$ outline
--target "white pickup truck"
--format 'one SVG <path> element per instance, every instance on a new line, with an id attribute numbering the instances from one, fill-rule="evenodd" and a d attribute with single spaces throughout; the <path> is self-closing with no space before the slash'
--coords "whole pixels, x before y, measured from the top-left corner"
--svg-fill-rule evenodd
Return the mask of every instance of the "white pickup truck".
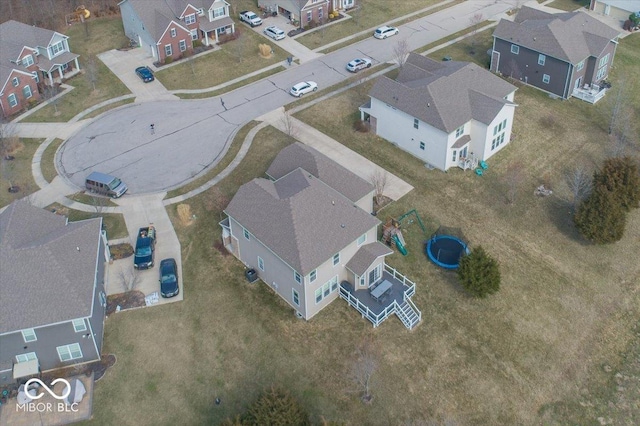
<path id="1" fill-rule="evenodd" d="M 262 19 L 253 12 L 249 11 L 242 11 L 239 16 L 241 21 L 248 23 L 251 27 L 253 27 L 258 26 L 262 24 Z"/>

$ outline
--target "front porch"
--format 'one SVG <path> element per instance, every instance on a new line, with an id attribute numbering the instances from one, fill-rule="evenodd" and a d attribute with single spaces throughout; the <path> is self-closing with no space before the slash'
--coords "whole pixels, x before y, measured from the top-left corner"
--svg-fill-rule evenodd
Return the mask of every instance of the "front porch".
<path id="1" fill-rule="evenodd" d="M 65 52 L 52 60 L 44 59 L 40 59 L 38 65 L 44 79 L 44 84 L 51 86 L 62 83 L 66 80 L 80 73 L 80 69 L 78 59 L 78 55 L 69 52 Z"/>
<path id="2" fill-rule="evenodd" d="M 586 85 L 580 88 L 575 88 L 572 94 L 572 96 L 587 102 L 594 104 L 605 96 L 607 89 L 604 85 L 591 84 L 593 85 Z"/>
<path id="3" fill-rule="evenodd" d="M 228 17 L 224 17 L 210 22 L 206 21 L 201 22 L 199 28 L 201 32 L 201 36 L 206 46 L 210 46 L 212 44 L 219 44 L 221 36 L 233 34 L 235 33 L 235 24 L 232 19 Z"/>
<path id="4" fill-rule="evenodd" d="M 421 320 L 421 311 L 412 303 L 411 298 L 415 293 L 415 284 L 393 268 L 385 264 L 381 279 L 375 284 L 378 285 L 386 280 L 391 283 L 391 287 L 382 298 L 375 299 L 370 292 L 376 285 L 366 289 L 354 290 L 354 284 L 344 281 L 340 285 L 340 297 L 347 301 L 350 305 L 361 313 L 363 318 L 367 318 L 376 327 L 391 315 L 396 314 L 403 324 L 411 331 Z"/>

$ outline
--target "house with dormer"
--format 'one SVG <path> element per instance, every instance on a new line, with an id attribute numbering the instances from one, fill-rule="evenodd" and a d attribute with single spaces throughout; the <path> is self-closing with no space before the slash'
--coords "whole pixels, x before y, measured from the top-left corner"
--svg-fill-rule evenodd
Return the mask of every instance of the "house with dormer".
<path id="1" fill-rule="evenodd" d="M 3 116 L 8 117 L 20 112 L 30 103 L 40 99 L 38 88 L 38 83 L 52 85 L 71 77 L 79 72 L 78 55 L 71 52 L 69 45 L 69 37 L 57 32 L 10 20 L 0 24 L 0 39 L 2 46 L 0 50 L 0 106 Z"/>
<path id="2" fill-rule="evenodd" d="M 514 97 L 516 87 L 473 63 L 452 61 L 439 62 L 411 52 L 395 80 L 384 76 L 378 78 L 369 93 L 370 101 L 360 107 L 361 119 L 369 122 L 371 131 L 418 158 L 431 167 L 445 171 L 452 167 L 459 167 L 463 169 L 475 169 L 480 161 L 485 161 L 505 147 L 510 142 L 515 108 Z"/>
<path id="3" fill-rule="evenodd" d="M 415 292 L 415 284 L 385 263 L 385 258 L 393 253 L 391 249 L 377 240 L 380 221 L 372 214 L 374 186 L 312 148 L 298 142 L 281 150 L 267 171 L 267 178 L 257 178 L 241 186 L 225 210 L 227 217 L 221 222 L 223 243 L 227 249 L 250 269 L 294 310 L 297 316 L 309 320 L 336 299 L 342 298 L 376 326 L 393 314 L 397 315 L 406 327 L 411 329 L 419 323 L 422 315 L 410 299 Z"/>
<path id="4" fill-rule="evenodd" d="M 125 34 L 159 63 L 164 63 L 169 60 L 175 60 L 192 51 L 196 41 L 205 45 L 217 44 L 223 35 L 235 33 L 235 25 L 229 14 L 229 3 L 224 0 L 184 0 L 166 1 L 144 0 L 124 0 L 119 3 Z"/>

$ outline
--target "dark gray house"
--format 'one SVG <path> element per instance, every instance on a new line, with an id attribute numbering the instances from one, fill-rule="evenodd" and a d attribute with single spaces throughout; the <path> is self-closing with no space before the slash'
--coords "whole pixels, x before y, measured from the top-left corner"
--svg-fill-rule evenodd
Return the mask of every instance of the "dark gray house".
<path id="1" fill-rule="evenodd" d="M 607 77 L 614 58 L 619 32 L 582 11 L 552 14 L 533 8 L 523 7 L 515 17 L 513 22 L 503 19 L 499 23 L 493 35 L 494 39 L 490 70 L 519 80 L 565 99 L 574 96 L 594 104 L 605 95 L 606 89 L 601 83 Z"/>
<path id="2" fill-rule="evenodd" d="M 8 206 L 0 215 L 0 386 L 37 373 L 66 366 L 99 360 L 102 346 L 106 303 L 104 284 L 106 234 L 102 232 L 102 218 L 68 222 L 67 218 L 30 205 L 26 200 L 19 200 Z"/>

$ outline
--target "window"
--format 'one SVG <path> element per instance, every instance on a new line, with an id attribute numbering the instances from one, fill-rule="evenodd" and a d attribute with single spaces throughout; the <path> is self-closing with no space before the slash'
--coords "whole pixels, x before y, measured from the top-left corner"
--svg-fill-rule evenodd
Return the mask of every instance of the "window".
<path id="1" fill-rule="evenodd" d="M 299 293 L 294 289 L 292 289 L 292 297 L 293 303 L 297 306 L 299 306 Z"/>
<path id="2" fill-rule="evenodd" d="M 187 48 L 186 41 L 184 40 L 180 40 L 179 43 L 179 48 L 181 52 L 184 52 Z"/>
<path id="3" fill-rule="evenodd" d="M 262 258 L 258 256 L 258 265 L 259 269 L 263 271 L 265 270 L 264 263 L 263 259 Z"/>
<path id="4" fill-rule="evenodd" d="M 165 45 L 165 55 L 168 56 L 172 56 L 172 47 L 169 43 L 168 45 Z"/>
<path id="5" fill-rule="evenodd" d="M 197 40 L 198 38 L 198 30 L 196 29 L 192 29 L 190 33 L 191 33 L 191 39 L 193 40 Z"/>
<path id="6" fill-rule="evenodd" d="M 517 45 L 512 44 L 511 47 L 511 53 L 516 54 L 516 55 L 519 54 L 519 46 Z"/>
<path id="7" fill-rule="evenodd" d="M 455 162 L 456 160 L 457 155 L 457 151 L 455 150 L 453 150 L 452 161 Z"/>
<path id="8" fill-rule="evenodd" d="M 538 65 L 545 66 L 546 56 L 542 54 L 539 54 L 538 61 Z"/>
<path id="9" fill-rule="evenodd" d="M 317 277 L 317 270 L 313 270 L 309 275 L 309 282 L 311 283 L 315 281 Z"/>
<path id="10" fill-rule="evenodd" d="M 18 77 L 14 77 L 12 80 L 12 83 L 13 87 L 17 87 L 18 86 L 20 82 Z"/>
<path id="11" fill-rule="evenodd" d="M 294 280 L 298 283 L 300 284 L 302 282 L 302 278 L 300 274 L 296 271 L 294 271 Z"/>
<path id="12" fill-rule="evenodd" d="M 413 125 L 414 128 L 417 129 L 419 128 L 419 120 L 416 118 L 414 118 Z"/>
<path id="13" fill-rule="evenodd" d="M 27 99 L 31 97 L 32 96 L 32 92 L 30 86 L 24 86 L 22 90 L 24 98 Z"/>
<path id="14" fill-rule="evenodd" d="M 322 20 L 323 16 L 323 8 L 321 7 L 319 8 L 318 9 L 318 19 L 321 20 Z"/>
<path id="15" fill-rule="evenodd" d="M 16 355 L 16 359 L 17 363 L 20 363 L 29 361 L 37 359 L 36 353 L 34 352 L 29 352 L 31 353 L 20 354 Z"/>
<path id="16" fill-rule="evenodd" d="M 336 253 L 333 257 L 333 265 L 335 266 L 339 264 L 340 262 L 340 253 Z"/>
<path id="17" fill-rule="evenodd" d="M 608 62 L 610 54 L 608 54 L 606 55 L 600 59 L 599 65 L 599 69 L 600 68 L 606 65 Z"/>
<path id="18" fill-rule="evenodd" d="M 223 7 L 219 8 L 214 9 L 213 14 L 214 12 L 214 19 L 217 18 L 225 16 L 225 8 Z"/>
<path id="19" fill-rule="evenodd" d="M 59 356 L 60 361 L 64 362 L 75 359 L 81 358 L 83 357 L 81 349 L 78 343 L 71 344 L 57 347 L 57 351 Z"/>
<path id="20" fill-rule="evenodd" d="M 84 319 L 75 319 L 77 320 L 73 320 L 73 325 L 75 332 L 79 332 L 86 331 L 87 329 Z"/>
<path id="21" fill-rule="evenodd" d="M 243 233 L 244 237 L 246 240 L 250 240 L 250 234 L 248 230 L 247 229 L 243 229 Z"/>
<path id="22" fill-rule="evenodd" d="M 425 150 L 425 143 L 421 141 L 419 144 L 419 148 L 422 150 Z"/>
<path id="23" fill-rule="evenodd" d="M 177 33 L 176 29 L 175 28 L 171 28 L 170 30 L 170 34 L 172 38 L 176 37 Z"/>
<path id="24" fill-rule="evenodd" d="M 360 286 L 365 286 L 366 284 L 366 279 L 364 275 L 362 275 L 361 277 L 360 275 L 359 282 Z"/>
<path id="25" fill-rule="evenodd" d="M 12 107 L 12 108 L 16 106 L 18 102 L 17 101 L 17 97 L 13 93 L 9 95 L 7 99 L 10 107 Z"/>
<path id="26" fill-rule="evenodd" d="M 318 303 L 335 291 L 337 291 L 338 285 L 338 276 L 336 275 L 322 286 L 315 291 L 315 298 L 316 304 Z"/>
<path id="27" fill-rule="evenodd" d="M 505 138 L 505 133 L 501 133 L 501 134 L 492 140 L 491 150 L 493 150 L 495 149 L 503 143 Z"/>
<path id="28" fill-rule="evenodd" d="M 103 290 L 99 294 L 100 302 L 102 307 L 106 307 L 107 301 L 106 295 Z"/>
<path id="29" fill-rule="evenodd" d="M 203 16 L 204 14 L 204 10 L 203 8 L 199 8 L 197 12 L 199 16 Z"/>
<path id="30" fill-rule="evenodd" d="M 38 340 L 34 329 L 25 329 L 27 330 L 22 330 L 22 332 L 23 338 L 25 343 L 34 341 Z"/>
<path id="31" fill-rule="evenodd" d="M 22 58 L 22 65 L 26 67 L 32 66 L 34 62 L 33 57 L 32 55 L 28 55 Z"/>
<path id="32" fill-rule="evenodd" d="M 369 286 L 373 285 L 376 282 L 380 279 L 381 273 L 381 265 L 379 265 L 369 272 Z"/>
<path id="33" fill-rule="evenodd" d="M 578 71 L 581 71 L 583 69 L 584 65 L 584 60 L 577 64 L 576 70 Z"/>
<path id="34" fill-rule="evenodd" d="M 37 84 L 40 80 L 39 79 L 39 76 L 37 72 L 32 72 L 32 76 L 33 76 Z"/>
<path id="35" fill-rule="evenodd" d="M 357 241 L 357 245 L 360 246 L 365 243 L 367 238 L 365 233 L 363 235 L 359 237 Z"/>
<path id="36" fill-rule="evenodd" d="M 543 74 L 543 78 L 542 79 L 543 83 L 548 84 L 549 84 L 550 80 L 550 76 L 547 74 Z"/>
<path id="37" fill-rule="evenodd" d="M 331 293 L 337 291 L 338 285 L 338 277 L 336 276 L 330 281 L 331 287 Z"/>
<path id="38" fill-rule="evenodd" d="M 196 19 L 196 18 L 195 14 L 191 14 L 186 16 L 185 17 L 185 24 L 187 24 L 187 25 L 195 23 Z"/>
<path id="39" fill-rule="evenodd" d="M 51 57 L 55 56 L 64 51 L 64 46 L 63 41 L 61 41 L 55 44 L 50 47 Z"/>
<path id="40" fill-rule="evenodd" d="M 318 288 L 315 292 L 315 300 L 316 304 L 320 302 L 322 299 L 323 298 L 322 293 L 322 288 Z"/>
<path id="41" fill-rule="evenodd" d="M 307 22 L 311 22 L 312 18 L 312 11 L 307 11 Z"/>
<path id="42" fill-rule="evenodd" d="M 596 78 L 596 80 L 600 80 L 601 79 L 606 75 L 607 68 L 606 66 L 604 67 L 599 69 Z"/>
<path id="43" fill-rule="evenodd" d="M 455 137 L 458 138 L 463 135 L 464 131 L 464 125 L 462 125 L 462 126 L 457 129 L 456 128 L 456 133 Z"/>

